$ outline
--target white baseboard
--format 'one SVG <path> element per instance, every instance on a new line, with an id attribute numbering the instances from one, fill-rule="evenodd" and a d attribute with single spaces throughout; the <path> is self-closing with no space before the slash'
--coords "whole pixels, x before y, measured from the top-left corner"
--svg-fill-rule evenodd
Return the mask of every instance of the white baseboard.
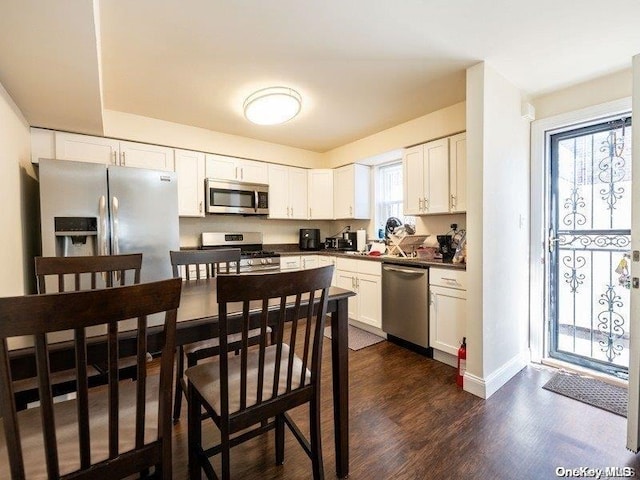
<path id="1" fill-rule="evenodd" d="M 481 378 L 471 374 L 467 371 L 464 376 L 464 390 L 486 400 L 528 364 L 520 353 L 513 357 L 501 367 L 485 378 Z"/>
<path id="2" fill-rule="evenodd" d="M 382 330 L 367 324 L 362 323 L 356 320 L 350 318 L 348 323 L 362 330 L 364 330 L 386 339 L 387 338 L 387 334 L 383 331 Z"/>
<path id="3" fill-rule="evenodd" d="M 433 349 L 433 359 L 439 361 L 455 368 L 457 368 L 457 356 L 452 355 L 446 352 L 440 351 L 442 350 Z"/>

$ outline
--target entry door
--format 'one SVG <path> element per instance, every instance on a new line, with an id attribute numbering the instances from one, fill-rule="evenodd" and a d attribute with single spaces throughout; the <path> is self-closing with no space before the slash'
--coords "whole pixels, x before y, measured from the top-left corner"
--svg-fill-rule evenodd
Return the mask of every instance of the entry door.
<path id="1" fill-rule="evenodd" d="M 549 270 L 550 356 L 586 367 L 608 372 L 624 377 L 628 371 L 629 359 L 630 278 L 631 178 L 631 118 L 627 117 L 556 134 L 551 137 L 551 189 L 549 241 Z"/>

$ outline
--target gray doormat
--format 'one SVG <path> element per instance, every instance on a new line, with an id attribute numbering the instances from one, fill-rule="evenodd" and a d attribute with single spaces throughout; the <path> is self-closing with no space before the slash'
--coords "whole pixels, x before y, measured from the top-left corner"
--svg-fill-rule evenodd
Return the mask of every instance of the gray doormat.
<path id="1" fill-rule="evenodd" d="M 627 417 L 628 392 L 626 388 L 620 387 L 592 378 L 564 372 L 557 372 L 542 388 L 605 410 L 624 417 Z"/>
<path id="2" fill-rule="evenodd" d="M 349 324 L 348 327 L 348 348 L 355 351 L 376 344 L 385 340 L 384 338 L 369 332 L 353 326 Z M 325 337 L 331 338 L 331 326 L 325 327 L 324 334 Z"/>

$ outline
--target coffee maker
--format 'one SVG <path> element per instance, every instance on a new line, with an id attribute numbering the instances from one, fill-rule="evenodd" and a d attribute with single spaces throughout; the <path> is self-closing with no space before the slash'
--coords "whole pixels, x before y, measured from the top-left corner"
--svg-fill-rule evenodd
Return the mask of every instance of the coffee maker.
<path id="1" fill-rule="evenodd" d="M 448 235 L 437 235 L 437 240 L 439 244 L 439 251 L 442 255 L 442 260 L 445 262 L 449 262 L 452 260 L 455 253 L 455 249 L 452 244 L 452 235 L 446 234 Z"/>
<path id="2" fill-rule="evenodd" d="M 315 251 L 321 249 L 320 234 L 320 229 L 299 229 L 299 249 L 302 251 Z"/>

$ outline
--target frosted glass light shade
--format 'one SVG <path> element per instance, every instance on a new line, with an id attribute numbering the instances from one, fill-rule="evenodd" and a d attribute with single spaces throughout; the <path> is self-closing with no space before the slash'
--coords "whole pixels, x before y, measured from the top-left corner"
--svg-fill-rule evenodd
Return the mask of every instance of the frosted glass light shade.
<path id="1" fill-rule="evenodd" d="M 293 118 L 300 112 L 301 106 L 301 95 L 296 91 L 287 87 L 271 87 L 259 90 L 247 97 L 244 103 L 244 113 L 246 118 L 253 123 L 261 125 L 273 125 L 283 123 Z"/>

